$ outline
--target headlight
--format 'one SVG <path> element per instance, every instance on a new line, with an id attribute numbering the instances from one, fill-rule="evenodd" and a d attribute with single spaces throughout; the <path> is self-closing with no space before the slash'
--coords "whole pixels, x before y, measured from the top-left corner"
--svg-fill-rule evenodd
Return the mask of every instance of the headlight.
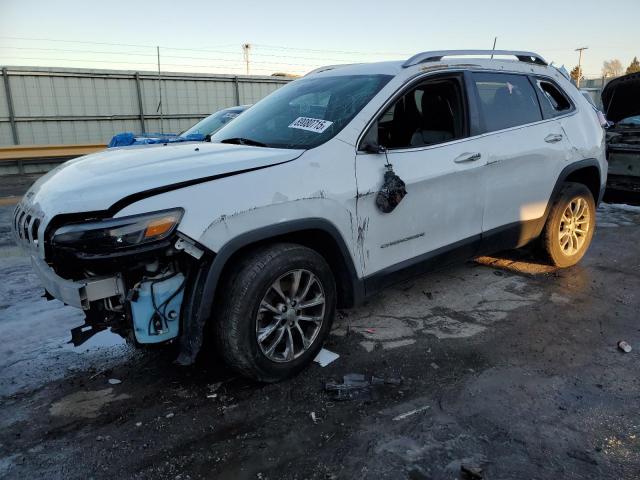
<path id="1" fill-rule="evenodd" d="M 55 231 L 52 238 L 52 246 L 65 247 L 71 247 L 79 250 L 100 253 L 142 245 L 164 239 L 173 233 L 182 218 L 183 209 L 172 209 L 146 214 L 63 226 Z"/>

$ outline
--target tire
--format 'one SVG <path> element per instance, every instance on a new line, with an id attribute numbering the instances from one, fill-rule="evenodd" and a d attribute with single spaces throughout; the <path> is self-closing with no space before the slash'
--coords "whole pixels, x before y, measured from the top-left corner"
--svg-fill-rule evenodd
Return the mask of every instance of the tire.
<path id="1" fill-rule="evenodd" d="M 259 247 L 243 256 L 221 282 L 212 327 L 214 342 L 225 363 L 242 375 L 265 382 L 276 382 L 297 374 L 315 358 L 330 330 L 335 313 L 336 295 L 335 281 L 331 270 L 324 258 L 315 251 L 301 245 L 280 243 Z M 308 341 L 308 345 L 303 344 L 302 333 Z M 297 293 L 295 286 L 297 277 Z M 274 346 L 280 336 L 280 341 Z"/>
<path id="2" fill-rule="evenodd" d="M 584 185 L 579 183 L 567 182 L 563 186 L 559 194 L 555 200 L 549 213 L 542 235 L 542 246 L 546 257 L 552 265 L 563 268 L 573 266 L 580 261 L 588 249 L 594 234 L 596 224 L 595 211 L 595 202 L 591 191 Z"/>

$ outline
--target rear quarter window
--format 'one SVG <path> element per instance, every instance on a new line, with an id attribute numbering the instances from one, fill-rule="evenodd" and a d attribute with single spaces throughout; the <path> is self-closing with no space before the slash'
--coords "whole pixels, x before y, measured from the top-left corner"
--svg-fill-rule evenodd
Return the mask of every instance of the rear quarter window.
<path id="1" fill-rule="evenodd" d="M 535 79 L 535 83 L 537 88 L 541 106 L 544 114 L 546 118 L 562 115 L 571 112 L 574 108 L 567 95 L 563 92 L 561 88 L 551 81 L 543 79 Z"/>
<path id="2" fill-rule="evenodd" d="M 473 78 L 479 100 L 481 113 L 483 117 L 486 130 L 490 132 L 527 124 L 542 120 L 542 115 L 537 95 L 529 79 L 525 75 L 494 73 L 474 73 Z"/>

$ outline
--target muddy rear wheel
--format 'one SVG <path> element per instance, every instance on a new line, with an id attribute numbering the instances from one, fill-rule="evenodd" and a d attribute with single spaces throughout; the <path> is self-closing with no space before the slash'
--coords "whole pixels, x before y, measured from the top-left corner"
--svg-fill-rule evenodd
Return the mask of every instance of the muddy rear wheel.
<path id="1" fill-rule="evenodd" d="M 335 282 L 330 268 L 322 256 L 307 247 L 294 244 L 276 244 L 257 248 L 245 255 L 224 278 L 218 290 L 220 300 L 217 304 L 212 326 L 216 347 L 227 364 L 243 375 L 267 382 L 274 382 L 296 374 L 313 360 L 321 348 L 333 321 L 336 299 Z"/>

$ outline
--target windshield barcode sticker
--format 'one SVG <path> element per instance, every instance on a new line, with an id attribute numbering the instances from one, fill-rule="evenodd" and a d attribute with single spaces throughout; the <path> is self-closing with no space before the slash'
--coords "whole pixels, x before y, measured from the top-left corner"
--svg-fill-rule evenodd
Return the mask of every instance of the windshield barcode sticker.
<path id="1" fill-rule="evenodd" d="M 288 127 L 291 128 L 298 129 L 320 133 L 324 132 L 328 128 L 334 123 L 327 120 L 318 119 L 307 117 L 299 117 L 291 123 Z"/>

